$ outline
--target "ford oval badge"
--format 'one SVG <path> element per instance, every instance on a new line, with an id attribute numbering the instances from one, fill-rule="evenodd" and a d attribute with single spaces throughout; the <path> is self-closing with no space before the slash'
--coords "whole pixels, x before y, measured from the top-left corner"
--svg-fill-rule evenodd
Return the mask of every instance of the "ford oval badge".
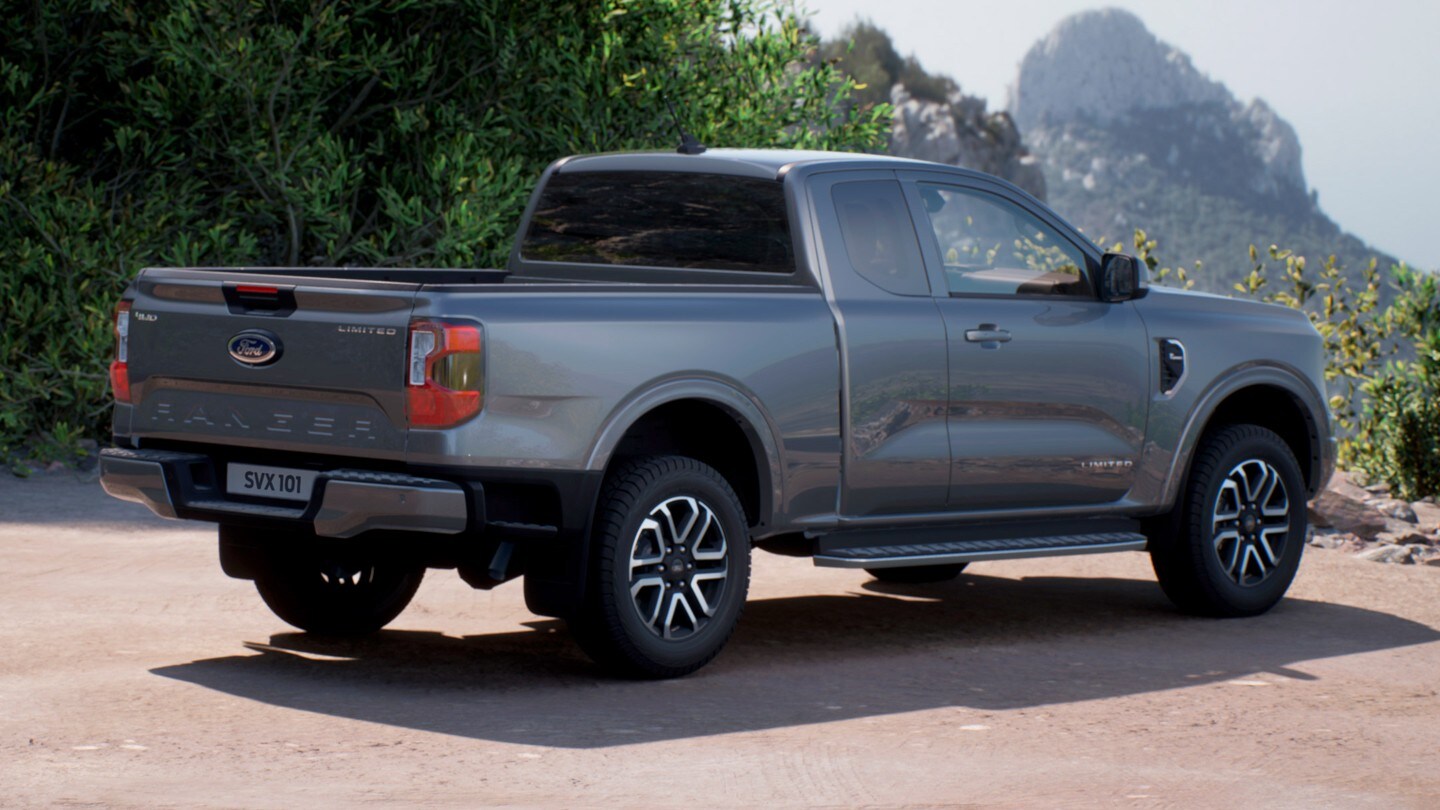
<path id="1" fill-rule="evenodd" d="M 246 330 L 235 335 L 229 340 L 228 349 L 230 356 L 240 363 L 250 366 L 263 366 L 274 362 L 280 357 L 281 347 L 279 339 L 272 334 L 261 330 Z"/>

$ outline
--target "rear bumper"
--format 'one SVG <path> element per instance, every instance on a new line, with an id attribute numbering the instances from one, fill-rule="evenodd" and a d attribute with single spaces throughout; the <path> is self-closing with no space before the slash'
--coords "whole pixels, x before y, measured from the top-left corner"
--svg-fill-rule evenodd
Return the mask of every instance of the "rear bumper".
<path id="1" fill-rule="evenodd" d="M 216 482 L 220 479 L 209 456 L 174 451 L 109 448 L 100 453 L 100 480 L 105 492 L 118 499 L 140 503 L 164 518 L 310 525 L 319 537 L 350 538 L 375 529 L 455 535 L 483 520 L 483 496 L 477 485 L 463 486 L 452 482 L 397 473 L 342 469 L 319 472 L 310 502 L 290 505 L 230 498 Z"/>

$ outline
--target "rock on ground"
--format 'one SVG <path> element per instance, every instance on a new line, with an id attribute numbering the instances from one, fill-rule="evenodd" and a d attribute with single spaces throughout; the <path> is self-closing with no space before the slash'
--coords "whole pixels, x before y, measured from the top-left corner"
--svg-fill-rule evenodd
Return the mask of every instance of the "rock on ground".
<path id="1" fill-rule="evenodd" d="M 1440 507 L 1430 499 L 1411 503 L 1388 497 L 1390 486 L 1383 482 L 1360 485 L 1355 475 L 1337 471 L 1324 492 L 1311 501 L 1308 508 L 1311 525 L 1319 530 L 1310 540 L 1310 545 L 1343 550 L 1365 560 L 1402 564 L 1427 562 L 1434 557 L 1440 557 Z"/>
<path id="2" fill-rule="evenodd" d="M 1331 484 L 1310 503 L 1310 514 L 1315 525 L 1322 528 L 1331 528 L 1353 534 L 1367 541 L 1374 540 L 1377 534 L 1387 530 L 1386 518 L 1365 503 L 1373 497 L 1364 489 L 1354 484 L 1345 472 L 1337 472 L 1332 478 Z"/>
<path id="3" fill-rule="evenodd" d="M 1379 545 L 1360 552 L 1354 556 L 1360 559 L 1377 562 L 1397 564 L 1412 564 L 1414 553 L 1410 547 L 1393 545 Z"/>
<path id="4" fill-rule="evenodd" d="M 1417 523 L 1417 514 L 1410 504 L 1401 499 L 1391 498 L 1385 498 L 1370 502 L 1370 506 L 1376 511 L 1389 518 L 1410 523 Z"/>
<path id="5" fill-rule="evenodd" d="M 1416 501 L 1409 505 L 1416 516 L 1416 522 L 1420 530 L 1433 533 L 1440 530 L 1440 506 L 1432 502 Z"/>

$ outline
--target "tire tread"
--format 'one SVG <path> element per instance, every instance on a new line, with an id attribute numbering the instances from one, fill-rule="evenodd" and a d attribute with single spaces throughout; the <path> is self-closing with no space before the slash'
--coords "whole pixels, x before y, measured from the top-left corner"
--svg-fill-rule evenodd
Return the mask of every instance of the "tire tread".
<path id="1" fill-rule="evenodd" d="M 262 572 L 253 582 L 261 598 L 276 616 L 299 629 L 315 635 L 354 637 L 376 633 L 400 615 L 413 599 L 424 577 L 425 569 L 419 566 L 399 574 L 390 592 L 380 594 L 373 604 L 338 604 L 325 598 L 332 595 L 307 588 L 300 583 L 299 575 L 292 571 L 281 569 Z"/>
<path id="2" fill-rule="evenodd" d="M 1272 449 L 1282 453 L 1298 472 L 1298 466 L 1288 446 L 1280 436 L 1269 429 L 1251 424 L 1236 424 L 1223 427 L 1203 437 L 1174 509 L 1158 523 L 1157 529 L 1167 536 L 1151 539 L 1151 561 L 1165 595 L 1183 612 L 1209 617 L 1234 617 L 1255 615 L 1268 609 L 1269 605 L 1257 610 L 1236 605 L 1225 593 L 1215 578 L 1207 574 L 1207 555 L 1213 553 L 1206 543 L 1194 539 L 1209 536 L 1204 522 L 1208 517 L 1207 491 L 1214 476 L 1224 474 L 1222 459 L 1240 443 L 1256 440 L 1272 445 Z M 1301 537 L 1288 539 L 1303 546 L 1303 532 Z"/>
<path id="3" fill-rule="evenodd" d="M 619 538 L 625 524 L 640 503 L 644 492 L 666 477 L 689 473 L 707 478 L 725 494 L 735 514 L 744 516 L 743 507 L 727 481 L 717 471 L 697 460 L 685 456 L 666 455 L 627 459 L 611 472 L 602 492 L 601 507 L 595 520 L 592 547 L 594 553 L 587 583 L 587 609 L 569 622 L 579 644 L 590 657 L 607 669 L 626 677 L 660 679 L 679 677 L 700 669 L 717 655 L 732 635 L 743 611 L 748 579 L 741 583 L 740 606 L 735 619 L 707 654 L 682 666 L 669 666 L 655 661 L 645 654 L 624 631 L 620 611 L 628 606 L 619 601 L 616 592 L 602 585 L 613 573 L 621 554 L 629 551 L 609 538 Z M 748 535 L 735 541 L 749 543 Z"/>

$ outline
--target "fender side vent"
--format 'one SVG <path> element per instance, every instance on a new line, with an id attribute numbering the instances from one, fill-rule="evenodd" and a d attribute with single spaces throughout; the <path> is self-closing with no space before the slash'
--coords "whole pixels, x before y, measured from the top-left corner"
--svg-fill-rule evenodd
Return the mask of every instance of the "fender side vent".
<path id="1" fill-rule="evenodd" d="M 1165 396 L 1171 396 L 1176 392 L 1183 382 L 1186 375 L 1186 351 L 1184 345 L 1177 340 L 1171 339 L 1161 339 L 1159 343 L 1159 385 L 1160 393 Z"/>

